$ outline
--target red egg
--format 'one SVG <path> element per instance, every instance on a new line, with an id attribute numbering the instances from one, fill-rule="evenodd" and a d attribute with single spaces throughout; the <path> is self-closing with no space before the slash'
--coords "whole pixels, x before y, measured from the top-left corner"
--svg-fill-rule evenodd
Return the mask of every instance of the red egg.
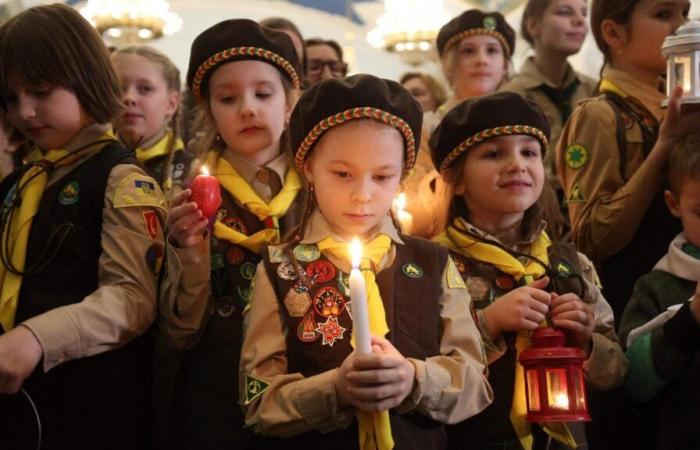
<path id="1" fill-rule="evenodd" d="M 207 174 L 202 174 L 195 177 L 190 188 L 192 192 L 191 198 L 202 212 L 203 216 L 209 219 L 216 214 L 222 202 L 220 188 L 217 178 Z"/>

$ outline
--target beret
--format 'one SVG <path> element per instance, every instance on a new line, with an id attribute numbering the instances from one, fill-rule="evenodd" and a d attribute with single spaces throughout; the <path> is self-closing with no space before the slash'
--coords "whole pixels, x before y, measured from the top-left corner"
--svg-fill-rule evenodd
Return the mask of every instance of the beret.
<path id="1" fill-rule="evenodd" d="M 543 156 L 546 152 L 550 133 L 550 126 L 543 112 L 539 106 L 516 93 L 508 92 L 501 92 L 475 98 L 462 102 L 447 113 L 430 137 L 429 144 L 434 165 L 440 171 L 449 167 L 462 154 L 477 144 L 494 137 L 508 135 L 529 135 L 541 142 Z"/>
<path id="2" fill-rule="evenodd" d="M 489 35 L 495 37 L 502 43 L 507 60 L 513 55 L 515 44 L 515 32 L 511 26 L 507 23 L 503 15 L 498 12 L 484 12 L 478 9 L 472 9 L 464 12 L 451 20 L 440 29 L 437 38 L 437 45 L 438 51 L 441 56 L 452 47 L 460 42 L 463 38 L 475 35 Z"/>
<path id="3" fill-rule="evenodd" d="M 191 48 L 187 77 L 188 85 L 197 99 L 202 100 L 208 84 L 209 79 L 216 68 L 224 63 L 241 60 L 258 60 L 272 64 L 298 89 L 301 85 L 299 60 L 290 37 L 285 33 L 265 27 L 261 27 L 257 22 L 246 19 L 234 19 L 221 22 L 209 28 L 196 37 Z"/>

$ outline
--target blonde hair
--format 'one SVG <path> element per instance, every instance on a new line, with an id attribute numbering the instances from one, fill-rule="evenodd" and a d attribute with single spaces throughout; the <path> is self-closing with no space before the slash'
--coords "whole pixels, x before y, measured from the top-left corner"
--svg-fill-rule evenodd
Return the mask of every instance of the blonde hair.
<path id="1" fill-rule="evenodd" d="M 427 73 L 417 72 L 406 72 L 400 78 L 400 84 L 403 84 L 414 78 L 420 79 L 427 88 L 430 94 L 435 101 L 437 108 L 447 100 L 447 93 L 443 85 L 436 79 Z"/>

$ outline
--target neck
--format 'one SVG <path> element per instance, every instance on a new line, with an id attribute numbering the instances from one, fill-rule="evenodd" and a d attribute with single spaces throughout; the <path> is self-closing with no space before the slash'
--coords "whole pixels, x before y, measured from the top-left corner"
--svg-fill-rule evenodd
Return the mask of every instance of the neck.
<path id="1" fill-rule="evenodd" d="M 269 147 L 253 153 L 245 153 L 235 152 L 228 148 L 225 149 L 224 154 L 225 157 L 234 154 L 241 158 L 245 159 L 251 163 L 259 167 L 262 167 L 278 157 L 280 155 L 279 142 L 276 142 Z M 228 157 L 230 163 L 234 164 Z"/>
<path id="2" fill-rule="evenodd" d="M 626 72 L 632 77 L 642 83 L 651 86 L 656 89 L 659 85 L 659 80 L 660 74 L 639 68 L 624 61 L 616 61 L 609 64 L 614 69 Z"/>
<path id="3" fill-rule="evenodd" d="M 487 217 L 483 215 L 473 215 L 470 219 L 471 224 L 483 231 L 488 233 L 497 238 L 500 242 L 508 247 L 512 247 L 523 240 L 521 227 L 524 214 L 519 212 L 518 214 L 504 215 L 497 217 Z"/>
<path id="4" fill-rule="evenodd" d="M 551 84 L 557 87 L 563 87 L 566 78 L 568 67 L 567 60 L 567 56 L 560 53 L 548 51 L 541 49 L 535 53 L 533 61 L 538 70 L 540 71 Z"/>

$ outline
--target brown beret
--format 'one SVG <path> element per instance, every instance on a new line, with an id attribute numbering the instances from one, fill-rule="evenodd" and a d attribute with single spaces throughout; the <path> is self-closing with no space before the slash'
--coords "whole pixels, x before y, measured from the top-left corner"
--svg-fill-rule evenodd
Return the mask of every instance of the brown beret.
<path id="1" fill-rule="evenodd" d="M 516 93 L 508 92 L 501 92 L 471 99 L 461 103 L 447 113 L 429 139 L 432 159 L 436 168 L 441 171 L 453 164 L 459 156 L 477 144 L 494 137 L 506 135 L 531 135 L 541 142 L 543 156 L 546 152 L 550 133 L 550 126 L 543 112 L 539 106 Z"/>
<path id="2" fill-rule="evenodd" d="M 451 20 L 440 29 L 437 38 L 437 46 L 440 57 L 452 47 L 460 42 L 463 38 L 475 35 L 489 35 L 495 37 L 501 42 L 507 60 L 513 55 L 515 47 L 515 32 L 511 26 L 507 23 L 503 15 L 498 12 L 484 12 L 478 9 L 472 9 L 464 12 Z"/>
<path id="3" fill-rule="evenodd" d="M 324 80 L 314 85 L 302 94 L 291 115 L 289 128 L 292 151 L 295 151 L 295 163 L 300 170 L 307 156 L 323 133 L 330 128 L 355 119 L 372 119 L 394 127 L 400 131 L 404 139 L 405 147 L 405 157 L 404 174 L 414 166 L 418 149 L 423 115 L 420 106 L 406 89 L 397 82 L 378 78 L 368 74 L 359 74 L 345 78 Z"/>
<path id="4" fill-rule="evenodd" d="M 188 85 L 197 99 L 201 101 L 205 95 L 210 76 L 218 66 L 227 62 L 243 60 L 258 60 L 272 64 L 298 89 L 301 85 L 299 60 L 290 37 L 285 33 L 260 26 L 257 22 L 246 19 L 233 19 L 221 22 L 209 28 L 196 37 L 192 45 L 187 76 Z"/>

